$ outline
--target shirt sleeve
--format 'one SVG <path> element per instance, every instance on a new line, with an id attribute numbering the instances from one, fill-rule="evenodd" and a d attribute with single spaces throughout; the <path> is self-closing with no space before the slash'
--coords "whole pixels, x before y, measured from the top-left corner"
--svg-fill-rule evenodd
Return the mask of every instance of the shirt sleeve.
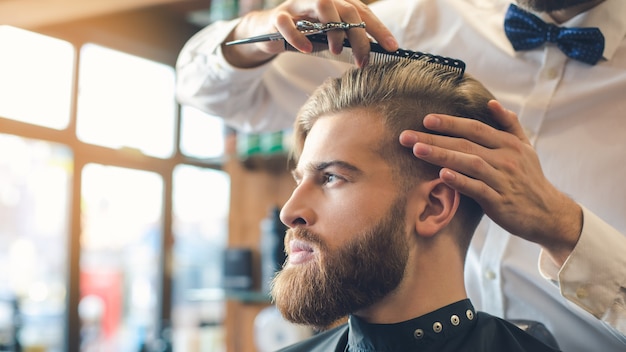
<path id="1" fill-rule="evenodd" d="M 236 19 L 231 21 L 217 22 L 201 30 L 189 40 L 181 50 L 176 64 L 177 87 L 176 96 L 180 104 L 192 106 L 210 114 L 223 118 L 226 124 L 243 132 L 264 132 L 281 130 L 291 128 L 297 112 L 311 92 L 322 83 L 326 77 L 339 75 L 351 65 L 292 52 L 282 53 L 268 63 L 255 68 L 245 69 L 235 67 L 228 63 L 222 54 L 221 45 L 240 20 Z"/>
<path id="2" fill-rule="evenodd" d="M 548 254 L 542 251 L 539 260 L 539 268 L 543 276 L 558 285 L 563 296 L 601 320 L 611 327 L 612 333 L 626 344 L 626 237 L 587 209 L 583 207 L 584 224 L 580 238 L 572 253 L 560 268 L 550 259 Z"/>

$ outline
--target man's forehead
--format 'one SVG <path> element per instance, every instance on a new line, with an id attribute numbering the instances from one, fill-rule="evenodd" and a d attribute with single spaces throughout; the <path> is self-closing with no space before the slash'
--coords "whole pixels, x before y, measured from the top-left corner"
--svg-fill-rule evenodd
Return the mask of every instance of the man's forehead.
<path id="1" fill-rule="evenodd" d="M 379 157 L 377 151 L 384 136 L 384 127 L 381 119 L 376 116 L 368 115 L 362 109 L 344 111 L 320 117 L 312 127 L 305 141 L 300 160 L 305 159 L 309 161 L 335 159 L 342 160 L 349 156 L 370 157 Z"/>

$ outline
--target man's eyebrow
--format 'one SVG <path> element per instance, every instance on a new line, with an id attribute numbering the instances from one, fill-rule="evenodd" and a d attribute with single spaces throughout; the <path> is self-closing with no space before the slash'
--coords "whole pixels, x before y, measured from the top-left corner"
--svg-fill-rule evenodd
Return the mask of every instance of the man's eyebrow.
<path id="1" fill-rule="evenodd" d="M 362 173 L 362 170 L 352 164 L 344 161 L 338 160 L 330 160 L 332 161 L 314 163 L 307 166 L 310 169 L 319 172 L 331 167 L 336 167 L 354 173 L 358 173 L 358 174 Z"/>
<path id="2" fill-rule="evenodd" d="M 303 169 L 297 168 L 292 171 L 292 175 L 296 181 L 297 180 L 301 179 L 304 171 L 313 172 L 318 173 L 327 169 L 331 167 L 335 167 L 354 174 L 358 175 L 363 173 L 363 171 L 354 165 L 344 161 L 338 160 L 333 160 L 321 162 L 311 163 L 304 166 Z"/>

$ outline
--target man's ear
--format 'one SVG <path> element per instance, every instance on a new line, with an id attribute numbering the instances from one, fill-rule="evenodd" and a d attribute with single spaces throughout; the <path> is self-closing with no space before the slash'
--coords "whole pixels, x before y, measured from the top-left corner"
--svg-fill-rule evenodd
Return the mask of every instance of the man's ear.
<path id="1" fill-rule="evenodd" d="M 456 213 L 460 202 L 460 193 L 442 182 L 441 178 L 437 178 L 430 181 L 425 182 L 419 186 L 419 195 L 420 199 L 415 220 L 415 228 L 418 235 L 430 237 L 436 234 L 448 225 Z"/>

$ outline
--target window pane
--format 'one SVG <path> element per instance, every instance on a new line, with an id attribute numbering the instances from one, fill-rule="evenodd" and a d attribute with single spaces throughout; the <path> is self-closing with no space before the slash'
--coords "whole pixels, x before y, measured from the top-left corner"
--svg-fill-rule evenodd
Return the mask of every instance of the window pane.
<path id="1" fill-rule="evenodd" d="M 226 248 L 228 236 L 228 221 L 230 194 L 230 178 L 225 172 L 182 165 L 175 169 L 173 177 L 173 196 L 174 256 L 173 309 L 172 313 L 174 332 L 174 350 L 189 351 L 224 351 L 221 326 L 224 316 L 224 303 L 219 293 L 217 299 L 195 299 L 197 291 L 208 292 L 219 291 L 223 269 L 222 251 Z M 199 346 L 192 343 L 194 341 L 201 341 Z"/>
<path id="2" fill-rule="evenodd" d="M 74 50 L 71 44 L 65 41 L 8 26 L 0 26 L 0 95 L 1 99 L 0 108 L 0 116 L 42 126 L 58 129 L 63 129 L 67 127 L 70 114 L 74 58 Z"/>
<path id="3" fill-rule="evenodd" d="M 83 321 L 83 338 L 81 342 L 83 350 L 112 351 L 119 352 L 140 350 L 140 346 L 149 334 L 154 334 L 157 320 L 158 302 L 160 255 L 162 232 L 163 181 L 159 174 L 148 172 L 88 163 L 82 171 L 82 219 L 80 278 L 81 300 L 79 304 L 79 312 Z"/>
<path id="4" fill-rule="evenodd" d="M 137 149 L 147 155 L 165 158 L 173 155 L 174 145 L 176 106 L 174 95 L 174 69 L 169 66 L 131 55 L 92 44 L 85 44 L 81 49 L 81 57 L 79 71 L 79 89 L 77 113 L 77 133 L 79 138 L 86 142 L 113 148 L 127 147 Z"/>
<path id="5" fill-rule="evenodd" d="M 188 106 L 181 106 L 181 133 L 180 148 L 182 153 L 188 156 L 199 158 L 217 158 L 224 156 L 225 138 L 225 127 L 222 119 L 214 116 L 209 115 L 195 108 Z"/>
<path id="6" fill-rule="evenodd" d="M 26 139 L 12 135 L 0 134 L 0 150 L 9 152 L 0 152 L 0 336 L 13 345 L 16 319 L 21 320 L 20 343 L 25 348 L 50 351 L 63 351 L 65 322 L 69 217 L 70 188 L 73 165 L 71 151 L 67 147 L 51 143 Z"/>

